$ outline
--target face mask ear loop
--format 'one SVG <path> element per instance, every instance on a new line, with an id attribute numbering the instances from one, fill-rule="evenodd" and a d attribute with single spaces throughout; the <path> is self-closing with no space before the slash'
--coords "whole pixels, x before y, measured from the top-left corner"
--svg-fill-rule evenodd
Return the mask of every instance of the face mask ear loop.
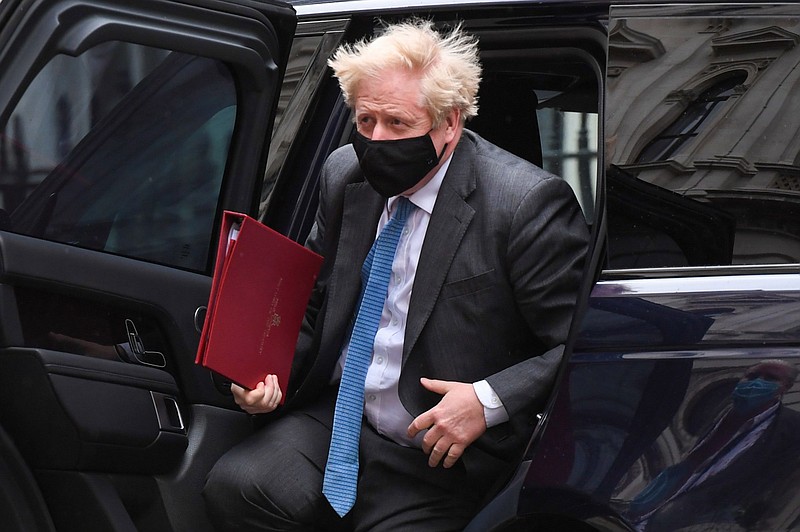
<path id="1" fill-rule="evenodd" d="M 439 161 L 440 163 L 443 156 L 446 151 L 449 144 L 447 143 L 445 143 L 440 153 L 437 157 L 437 164 Z"/>
<path id="2" fill-rule="evenodd" d="M 450 143 L 445 143 L 441 151 L 437 156 L 437 164 L 440 162 L 443 156 L 446 151 L 449 144 Z M 436 128 L 432 127 L 426 134 L 426 135 L 430 136 L 430 133 Z M 431 141 L 432 143 L 432 139 L 431 137 Z"/>

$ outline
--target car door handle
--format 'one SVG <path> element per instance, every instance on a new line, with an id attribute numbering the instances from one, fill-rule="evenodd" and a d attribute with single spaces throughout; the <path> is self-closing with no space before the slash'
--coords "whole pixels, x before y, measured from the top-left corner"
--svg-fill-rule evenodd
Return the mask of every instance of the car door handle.
<path id="1" fill-rule="evenodd" d="M 132 361 L 135 360 L 141 364 L 161 368 L 166 367 L 166 359 L 162 352 L 147 350 L 141 337 L 138 332 L 134 323 L 131 319 L 126 319 L 125 322 L 128 340 L 128 346 L 121 346 L 124 350 L 128 352 L 129 357 Z"/>

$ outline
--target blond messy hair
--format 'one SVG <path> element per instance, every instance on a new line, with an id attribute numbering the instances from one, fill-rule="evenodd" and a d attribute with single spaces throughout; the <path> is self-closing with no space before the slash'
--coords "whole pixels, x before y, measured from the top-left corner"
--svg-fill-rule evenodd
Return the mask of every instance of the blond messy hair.
<path id="1" fill-rule="evenodd" d="M 377 78 L 387 69 L 402 68 L 421 76 L 421 105 L 429 111 L 434 127 L 439 126 L 453 108 L 460 110 L 462 122 L 474 116 L 478 111 L 477 94 L 482 74 L 476 38 L 463 32 L 460 24 L 450 32 L 442 34 L 436 31 L 431 21 L 412 20 L 407 22 L 388 26 L 385 31 L 371 41 L 363 40 L 351 45 L 345 44 L 338 48 L 328 63 L 337 78 L 346 103 L 351 109 L 360 83 L 366 78 Z"/>

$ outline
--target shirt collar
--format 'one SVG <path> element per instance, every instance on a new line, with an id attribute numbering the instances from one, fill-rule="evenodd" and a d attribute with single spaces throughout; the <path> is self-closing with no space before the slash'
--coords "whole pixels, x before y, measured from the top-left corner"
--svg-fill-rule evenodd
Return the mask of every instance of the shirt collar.
<path id="1" fill-rule="evenodd" d="M 452 153 L 445 161 L 430 181 L 407 198 L 417 207 L 431 215 L 442 183 L 452 158 Z M 393 196 L 388 201 L 388 208 L 389 212 L 393 212 L 394 205 L 399 196 Z"/>

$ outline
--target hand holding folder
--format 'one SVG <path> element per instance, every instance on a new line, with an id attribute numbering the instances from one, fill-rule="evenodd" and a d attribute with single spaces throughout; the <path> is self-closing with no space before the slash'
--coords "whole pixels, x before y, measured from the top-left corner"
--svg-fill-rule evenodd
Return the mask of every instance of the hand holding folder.
<path id="1" fill-rule="evenodd" d="M 276 374 L 281 390 L 286 391 L 297 339 L 310 294 L 322 263 L 322 257 L 246 215 L 225 211 L 223 219 L 207 312 L 195 362 L 214 371 L 242 387 L 252 389 L 269 374 Z"/>

